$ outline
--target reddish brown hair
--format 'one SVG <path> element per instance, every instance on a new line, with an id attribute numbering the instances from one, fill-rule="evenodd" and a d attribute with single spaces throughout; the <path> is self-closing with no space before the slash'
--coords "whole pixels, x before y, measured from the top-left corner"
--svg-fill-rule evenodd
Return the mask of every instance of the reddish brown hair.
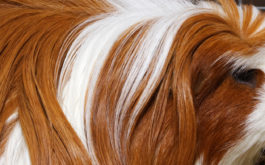
<path id="1" fill-rule="evenodd" d="M 218 123 L 206 130 L 208 122 L 227 117 L 232 114 L 221 113 L 223 109 L 230 106 L 229 100 L 223 100 L 223 105 L 217 107 L 211 102 L 218 101 L 223 95 L 245 92 L 246 97 L 236 101 L 247 101 L 255 96 L 256 91 L 245 86 L 237 87 L 229 75 L 230 68 L 226 66 L 226 61 L 221 60 L 212 68 L 214 61 L 227 52 L 232 52 L 229 56 L 234 56 L 233 52 L 239 52 L 242 55 L 252 55 L 265 41 L 265 30 L 255 33 L 262 23 L 264 17 L 262 13 L 250 24 L 252 16 L 252 8 L 248 6 L 243 7 L 243 20 L 241 28 L 239 14 L 235 3 L 231 0 L 219 0 L 220 4 L 225 13 L 225 17 L 214 13 L 204 13 L 193 16 L 185 21 L 176 35 L 159 80 L 138 114 L 129 135 L 126 134 L 129 127 L 129 120 L 154 68 L 151 67 L 144 77 L 137 89 L 126 112 L 126 120 L 120 121 L 121 131 L 118 142 L 114 137 L 113 132 L 116 119 L 114 110 L 126 79 L 128 79 L 126 71 L 132 67 L 129 58 L 125 57 L 127 50 L 133 48 L 138 51 L 132 41 L 139 42 L 148 29 L 148 24 L 139 27 L 121 49 L 117 49 L 128 33 L 124 33 L 112 48 L 100 74 L 96 87 L 91 111 L 92 115 L 91 126 L 93 143 L 99 164 L 115 164 L 193 164 L 197 158 L 203 154 L 205 164 L 217 163 L 231 146 L 222 149 L 223 144 L 235 142 L 241 137 L 240 132 L 242 128 L 238 127 L 231 132 L 227 139 L 221 140 L 209 135 L 212 130 L 218 130 L 220 135 L 228 135 L 223 128 L 219 128 L 220 124 L 228 125 L 232 123 Z M 47 0 L 39 0 L 35 2 L 28 0 L 0 0 L 0 71 L 0 156 L 3 152 L 10 133 L 16 122 L 20 123 L 29 151 L 32 164 L 92 164 L 85 148 L 64 115 L 56 97 L 57 85 L 62 63 L 71 44 L 85 25 L 81 26 L 76 31 L 76 27 L 92 16 L 113 11 L 112 7 L 106 1 L 82 0 L 53 1 Z M 249 110 L 234 119 L 236 123 L 247 118 L 255 101 L 243 108 Z M 214 92 L 218 89 L 234 89 L 220 95 Z M 18 113 L 16 118 L 7 122 L 8 118 L 14 113 Z M 205 115 L 211 112 L 218 115 L 212 115 L 209 120 Z M 113 146 L 114 142 L 120 146 L 118 151 Z"/>
<path id="2" fill-rule="evenodd" d="M 73 129 L 66 119 L 56 99 L 56 78 L 60 71 L 60 64 L 56 66 L 58 59 L 63 60 L 66 52 L 73 39 L 77 36 L 78 31 L 72 34 L 68 41 L 64 44 L 69 33 L 77 26 L 83 22 L 89 17 L 109 10 L 108 5 L 104 1 L 96 2 L 92 0 L 64 1 L 60 1 L 40 0 L 35 2 L 28 0 L 0 0 L 0 33 L 1 37 L 0 44 L 0 66 L 1 70 L 0 79 L 0 135 L 1 153 L 3 153 L 5 142 L 7 141 L 10 130 L 14 126 L 14 122 L 18 121 L 22 128 L 25 139 L 28 145 L 32 164 L 91 164 L 86 150 Z M 15 112 L 19 112 L 17 118 L 8 123 L 4 122 Z"/>

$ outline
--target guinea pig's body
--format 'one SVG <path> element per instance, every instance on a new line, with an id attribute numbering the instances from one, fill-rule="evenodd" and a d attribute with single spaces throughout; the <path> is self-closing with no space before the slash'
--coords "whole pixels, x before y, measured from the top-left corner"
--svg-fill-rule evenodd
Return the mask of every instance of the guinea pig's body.
<path id="1" fill-rule="evenodd" d="M 25 0 L 0 0 L 0 152 L 0 164 L 31 164 L 35 165 L 60 164 L 125 165 L 193 165 L 254 165 L 264 163 L 265 128 L 265 31 L 264 14 L 252 6 L 237 6 L 233 0 L 220 0 L 216 2 L 205 1 L 195 5 L 187 0 L 42 0 L 35 1 Z"/>

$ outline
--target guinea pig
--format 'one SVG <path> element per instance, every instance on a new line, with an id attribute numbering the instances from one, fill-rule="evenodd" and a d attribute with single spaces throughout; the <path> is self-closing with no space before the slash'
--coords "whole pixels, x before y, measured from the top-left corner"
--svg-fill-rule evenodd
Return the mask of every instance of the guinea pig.
<path id="1" fill-rule="evenodd" d="M 265 164 L 265 25 L 264 14 L 252 5 L 238 5 L 232 0 L 202 1 L 195 4 L 188 0 L 10 0 L 0 0 L 0 164 L 11 165 L 53 165 L 57 164 L 74 165 L 258 165 Z"/>

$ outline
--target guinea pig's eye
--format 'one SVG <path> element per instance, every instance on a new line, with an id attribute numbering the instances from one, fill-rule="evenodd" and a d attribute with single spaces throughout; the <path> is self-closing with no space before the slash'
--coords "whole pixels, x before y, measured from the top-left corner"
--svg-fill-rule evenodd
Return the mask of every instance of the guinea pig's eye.
<path id="1" fill-rule="evenodd" d="M 257 71 L 255 69 L 251 69 L 249 70 L 239 70 L 235 71 L 232 75 L 235 81 L 242 84 L 249 85 L 249 86 L 254 88 L 256 85 L 256 77 Z"/>

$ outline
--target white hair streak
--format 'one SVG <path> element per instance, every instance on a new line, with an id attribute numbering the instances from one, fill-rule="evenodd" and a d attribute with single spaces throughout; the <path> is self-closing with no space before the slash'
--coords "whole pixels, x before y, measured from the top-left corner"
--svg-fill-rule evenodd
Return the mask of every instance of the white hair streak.
<path id="1" fill-rule="evenodd" d="M 22 130 L 19 122 L 17 122 L 14 127 L 12 131 L 9 136 L 11 136 L 10 137 L 6 145 L 7 146 L 2 156 L 1 154 L 0 160 L 0 164 L 2 165 L 6 164 L 15 165 L 30 165 L 30 158 L 28 149 L 24 138 L 22 134 Z M 18 117 L 18 113 L 16 112 L 10 116 L 6 122 L 7 123 L 9 123 L 13 121 Z"/>

